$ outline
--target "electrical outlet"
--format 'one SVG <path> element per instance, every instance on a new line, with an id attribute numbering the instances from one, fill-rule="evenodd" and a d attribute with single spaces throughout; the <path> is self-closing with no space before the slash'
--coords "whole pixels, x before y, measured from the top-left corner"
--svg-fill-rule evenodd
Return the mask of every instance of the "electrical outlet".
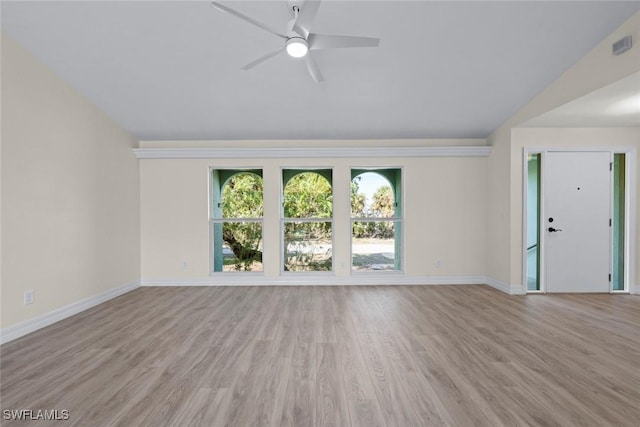
<path id="1" fill-rule="evenodd" d="M 435 264 L 436 268 L 438 268 L 438 270 L 441 266 L 441 261 L 442 260 L 438 259 Z"/>
<path id="2" fill-rule="evenodd" d="M 33 290 L 29 290 L 24 292 L 24 305 L 26 305 L 33 304 L 34 300 L 34 292 Z"/>
<path id="3" fill-rule="evenodd" d="M 187 270 L 188 266 L 188 265 L 187 261 L 183 261 L 182 264 L 182 268 L 183 270 Z"/>

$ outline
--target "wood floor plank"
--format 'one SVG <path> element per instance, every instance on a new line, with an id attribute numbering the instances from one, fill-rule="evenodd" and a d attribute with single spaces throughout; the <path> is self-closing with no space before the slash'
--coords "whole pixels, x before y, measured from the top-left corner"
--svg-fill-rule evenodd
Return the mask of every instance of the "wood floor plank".
<path id="1" fill-rule="evenodd" d="M 320 426 L 331 426 L 338 427 L 350 424 L 347 396 L 344 387 L 344 380 L 340 362 L 337 352 L 336 345 L 331 343 L 318 343 L 317 349 L 316 400 L 316 424 Z"/>
<path id="2" fill-rule="evenodd" d="M 387 426 L 640 426 L 640 297 L 625 295 L 547 295 L 509 296 L 484 286 L 251 287 L 147 287 L 138 289 L 0 347 L 0 400 L 3 409 L 69 410 L 71 419 L 54 425 L 101 426 Z M 50 425 L 42 421 L 1 420 L 1 427 Z"/>
<path id="3" fill-rule="evenodd" d="M 386 424 L 391 426 L 402 425 L 413 425 L 417 419 L 414 409 L 410 405 L 404 389 L 400 383 L 400 377 L 404 371 L 400 372 L 394 371 L 395 366 L 390 362 L 384 351 L 381 337 L 373 333 L 359 334 L 360 345 L 366 355 L 366 361 L 370 374 L 372 378 L 377 398 L 383 413 Z"/>
<path id="4" fill-rule="evenodd" d="M 276 357 L 278 358 L 271 357 L 269 366 L 266 368 L 265 377 L 261 387 L 258 391 L 259 398 L 255 400 L 254 416 L 248 425 L 257 426 L 271 426 L 275 427 L 280 426 L 284 407 L 284 398 L 290 375 L 291 360 L 286 358 Z"/>
<path id="5" fill-rule="evenodd" d="M 290 379 L 286 389 L 284 406 L 281 420 L 279 424 L 284 427 L 311 426 L 315 425 L 316 410 L 315 403 L 315 384 L 309 381 Z"/>
<path id="6" fill-rule="evenodd" d="M 351 425 L 359 427 L 382 427 L 386 426 L 378 401 L 374 399 L 361 399 L 355 400 L 351 399 L 348 401 L 349 406 Z"/>
<path id="7" fill-rule="evenodd" d="M 338 300 L 338 305 L 345 304 L 339 308 L 341 314 L 336 317 L 337 344 L 338 354 L 343 375 L 344 386 L 348 399 L 353 400 L 370 400 L 375 399 L 375 393 L 371 377 L 368 371 L 364 356 L 358 340 L 357 334 L 353 319 L 349 312 L 345 300 L 342 298 Z"/>

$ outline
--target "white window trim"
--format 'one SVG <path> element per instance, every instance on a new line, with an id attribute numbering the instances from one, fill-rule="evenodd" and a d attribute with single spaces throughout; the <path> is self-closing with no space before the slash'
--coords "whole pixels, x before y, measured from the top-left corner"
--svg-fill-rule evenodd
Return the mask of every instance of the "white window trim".
<path id="1" fill-rule="evenodd" d="M 264 187 L 264 168 L 260 166 L 232 167 L 220 167 L 208 166 L 208 192 L 209 198 L 207 207 L 208 211 L 209 233 L 209 276 L 239 275 L 246 276 L 265 276 L 264 261 L 262 271 L 214 271 L 215 267 L 214 229 L 214 224 L 228 222 L 260 222 L 264 238 L 264 216 L 259 218 L 214 218 L 212 209 L 214 201 L 213 184 L 213 171 L 229 171 L 248 172 L 256 170 L 261 170 L 263 174 L 262 178 Z M 264 192 L 263 194 L 263 207 L 264 205 Z"/>
<path id="2" fill-rule="evenodd" d="M 350 275 L 356 276 L 363 275 L 405 275 L 405 255 L 406 251 L 405 232 L 405 207 L 406 193 L 405 172 L 403 166 L 350 166 L 349 170 L 366 170 L 374 173 L 379 170 L 384 170 L 395 169 L 400 170 L 401 178 L 401 200 L 402 204 L 401 209 L 402 216 L 389 218 L 357 217 L 351 217 L 350 222 L 349 255 L 349 269 Z M 400 221 L 402 224 L 400 235 L 401 241 L 400 245 L 401 249 L 400 260 L 400 264 L 401 268 L 397 270 L 379 271 L 353 271 L 353 241 L 352 228 L 354 222 L 363 222 L 368 220 L 379 221 Z M 351 208 L 349 202 L 349 211 L 351 215 Z M 349 182 L 350 186 L 353 178 Z"/>
<path id="3" fill-rule="evenodd" d="M 335 187 L 334 183 L 335 173 L 335 166 L 281 166 L 279 176 L 280 190 L 279 211 L 280 215 L 279 228 L 279 244 L 280 248 L 279 263 L 280 276 L 287 276 L 304 275 L 305 277 L 315 275 L 325 276 L 330 275 L 335 276 L 336 272 L 336 262 L 334 254 L 335 242 L 335 234 L 334 207 L 332 202 L 332 217 L 328 218 L 315 217 L 311 218 L 284 218 L 284 187 L 283 178 L 285 170 L 297 170 L 302 171 L 301 173 L 318 171 L 319 170 L 331 170 L 332 178 L 331 183 L 331 188 L 332 200 L 335 201 Z M 331 248 L 332 254 L 331 258 L 332 262 L 330 271 L 284 271 L 285 259 L 284 226 L 285 222 L 331 222 Z"/>

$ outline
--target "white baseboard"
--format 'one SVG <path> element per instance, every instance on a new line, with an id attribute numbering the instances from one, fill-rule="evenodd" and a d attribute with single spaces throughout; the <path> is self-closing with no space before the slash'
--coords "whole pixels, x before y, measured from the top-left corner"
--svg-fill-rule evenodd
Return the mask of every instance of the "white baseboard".
<path id="1" fill-rule="evenodd" d="M 636 285 L 635 286 L 635 292 L 633 292 L 637 295 L 640 295 L 640 284 Z"/>
<path id="2" fill-rule="evenodd" d="M 277 277 L 267 277 L 260 275 L 250 274 L 244 275 L 224 274 L 205 278 L 155 279 L 142 279 L 142 286 L 315 286 L 350 285 L 459 285 L 486 284 L 486 278 L 482 276 L 406 276 L 398 274 L 360 274 L 342 277 L 331 274 L 317 274 L 313 275 L 301 274 L 294 274 Z"/>
<path id="3" fill-rule="evenodd" d="M 521 285 L 508 284 L 498 280 L 490 277 L 486 277 L 485 282 L 487 285 L 510 295 L 522 295 L 526 294 L 526 292 Z"/>
<path id="4" fill-rule="evenodd" d="M 3 344 L 45 327 L 83 311 L 133 290 L 140 286 L 140 281 L 137 280 L 125 285 L 79 301 L 57 309 L 32 319 L 27 320 L 10 326 L 5 328 L 0 331 L 0 344 Z"/>

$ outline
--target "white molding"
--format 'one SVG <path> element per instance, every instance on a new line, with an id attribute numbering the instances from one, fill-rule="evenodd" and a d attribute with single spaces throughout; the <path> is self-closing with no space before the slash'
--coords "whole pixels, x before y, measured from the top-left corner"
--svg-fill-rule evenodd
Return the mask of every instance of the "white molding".
<path id="1" fill-rule="evenodd" d="M 515 284 L 511 284 L 511 285 L 490 277 L 485 277 L 485 283 L 489 286 L 502 292 L 506 293 L 510 295 L 525 295 L 526 293 L 522 285 Z"/>
<path id="2" fill-rule="evenodd" d="M 491 287 L 505 293 L 510 293 L 510 286 L 503 282 L 493 278 L 487 277 L 486 280 L 486 284 Z"/>
<path id="3" fill-rule="evenodd" d="M 378 158 L 401 157 L 466 157 L 489 156 L 492 150 L 492 146 L 458 146 L 436 147 L 389 147 L 330 147 L 308 148 L 298 147 L 288 148 L 274 147 L 252 148 L 133 148 L 134 156 L 139 159 L 186 159 L 273 158 Z"/>
<path id="4" fill-rule="evenodd" d="M 522 285 L 515 284 L 511 284 L 510 288 L 509 295 L 526 295 L 527 293 L 525 289 Z"/>
<path id="5" fill-rule="evenodd" d="M 6 343 L 74 315 L 140 287 L 140 281 L 136 280 L 125 285 L 107 291 L 102 293 L 76 302 L 54 310 L 39 316 L 10 326 L 5 328 L 0 331 L 0 344 Z"/>
<path id="6" fill-rule="evenodd" d="M 471 285 L 486 284 L 486 276 L 406 276 L 398 274 L 358 274 L 343 277 L 330 274 L 325 275 L 301 274 L 293 274 L 276 277 L 268 277 L 252 275 L 234 274 L 223 274 L 206 278 L 158 279 L 143 279 L 141 286 L 309 286 L 372 285 Z"/>

